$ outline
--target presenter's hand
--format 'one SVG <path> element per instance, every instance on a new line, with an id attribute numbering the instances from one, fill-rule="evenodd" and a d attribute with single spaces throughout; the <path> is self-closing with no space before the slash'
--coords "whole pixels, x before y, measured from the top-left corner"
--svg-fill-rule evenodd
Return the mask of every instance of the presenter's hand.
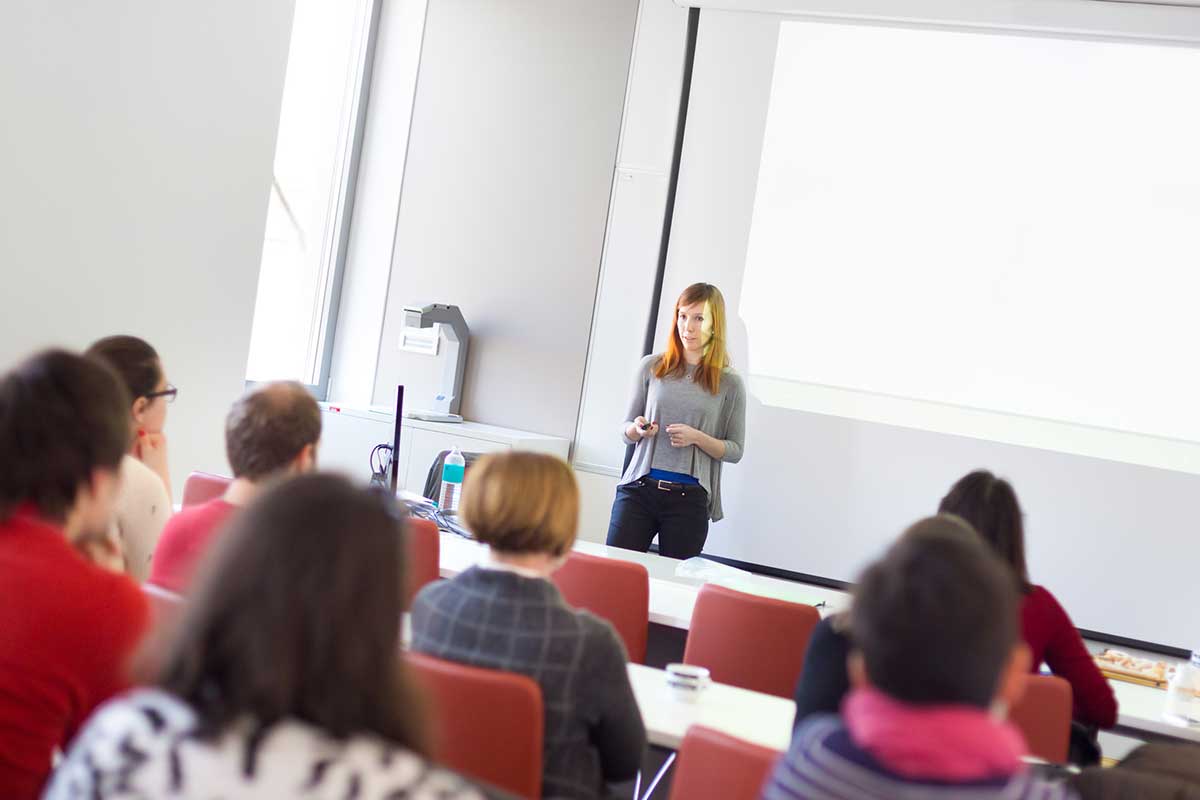
<path id="1" fill-rule="evenodd" d="M 629 439 L 635 441 L 656 436 L 659 430 L 659 426 L 657 422 L 649 422 L 644 416 L 639 416 L 634 419 L 632 424 L 627 431 Z"/>
<path id="2" fill-rule="evenodd" d="M 685 424 L 676 423 L 667 426 L 666 431 L 670 438 L 670 442 L 673 447 L 679 448 L 701 444 L 703 434 L 696 429 Z"/>

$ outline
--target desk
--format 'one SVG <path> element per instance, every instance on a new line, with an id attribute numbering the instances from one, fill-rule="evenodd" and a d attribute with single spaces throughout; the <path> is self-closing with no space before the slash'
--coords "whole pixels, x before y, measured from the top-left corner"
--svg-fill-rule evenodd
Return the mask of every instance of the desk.
<path id="1" fill-rule="evenodd" d="M 1118 701 L 1118 719 L 1116 732 L 1146 738 L 1166 738 L 1200 743 L 1200 726 L 1183 727 L 1165 721 L 1162 716 L 1166 701 L 1166 690 L 1126 682 L 1109 680 Z"/>
<path id="2" fill-rule="evenodd" d="M 628 673 L 646 729 L 649 742 L 654 745 L 673 750 L 678 748 L 688 728 L 695 723 L 750 742 L 779 751 L 785 751 L 789 746 L 796 706 L 791 700 L 713 682 L 693 704 L 677 700 L 667 685 L 665 671 L 636 664 L 628 664 Z"/>
<path id="3" fill-rule="evenodd" d="M 705 581 L 676 576 L 675 572 L 681 561 L 653 554 L 608 547 L 598 543 L 577 541 L 574 550 L 585 554 L 634 562 L 645 566 L 649 574 L 649 621 L 653 623 L 684 630 L 688 630 L 696 598 Z M 826 603 L 820 610 L 823 615 L 843 608 L 849 603 L 849 597 L 845 592 L 740 572 L 735 578 L 719 578 L 713 582 L 741 591 L 806 604 Z M 452 577 L 486 558 L 487 547 L 476 542 L 443 531 L 440 546 L 440 574 L 444 577 Z"/>
<path id="4" fill-rule="evenodd" d="M 612 548 L 596 543 L 579 541 L 574 549 L 587 554 L 630 561 L 644 565 L 649 573 L 649 622 L 687 631 L 690 626 L 691 615 L 702 581 L 674 575 L 680 561 L 653 554 Z M 1118 681 L 1110 681 L 1118 702 L 1119 712 L 1116 734 L 1142 739 L 1171 739 L 1200 743 L 1200 727 L 1180 727 L 1164 721 L 1161 716 L 1166 697 L 1164 690 Z M 822 615 L 847 607 L 850 597 L 845 592 L 754 575 L 732 581 L 716 581 L 740 590 L 805 603 L 826 602 Z M 481 561 L 486 556 L 486 547 L 476 542 L 444 532 L 441 537 L 441 576 L 451 577 Z M 651 740 L 665 747 L 675 747 L 687 726 L 677 724 L 682 717 L 697 722 L 690 715 L 711 712 L 694 708 L 673 709 L 655 704 L 646 725 L 649 731 L 653 718 L 660 740 Z M 767 736 L 766 742 L 756 736 L 755 714 L 746 707 L 738 712 L 745 720 L 723 719 L 733 727 L 712 726 L 736 736 L 785 750 L 791 725 L 791 716 L 784 727 L 787 735 L 769 731 L 767 721 L 758 736 Z M 659 677 L 646 677 L 659 671 L 639 665 L 629 665 L 641 704 L 654 683 L 662 687 L 664 697 L 671 699 Z M 744 690 L 714 686 L 714 696 L 720 698 Z M 794 707 L 788 700 L 768 698 L 788 705 L 794 714 Z M 673 741 L 667 730 L 678 732 Z M 721 707 L 721 699 L 710 701 Z M 670 714 L 683 714 L 678 719 Z M 648 670 L 644 675 L 635 671 Z"/>

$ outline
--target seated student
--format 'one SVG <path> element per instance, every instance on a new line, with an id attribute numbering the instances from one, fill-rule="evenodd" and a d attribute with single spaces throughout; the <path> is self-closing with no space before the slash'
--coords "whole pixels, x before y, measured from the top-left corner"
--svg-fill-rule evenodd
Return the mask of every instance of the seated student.
<path id="1" fill-rule="evenodd" d="M 138 586 L 126 576 L 87 562 L 80 552 L 105 552 L 113 506 L 118 492 L 120 464 L 130 442 L 129 397 L 115 374 L 102 364 L 62 351 L 50 351 L 34 356 L 0 378 L 0 562 L 0 798 L 16 800 L 39 797 L 56 749 L 66 745 L 94 707 L 128 686 L 126 665 L 148 622 L 147 602 Z"/>
<path id="2" fill-rule="evenodd" d="M 234 478 L 223 496 L 180 511 L 168 521 L 155 551 L 149 577 L 150 583 L 175 592 L 185 593 L 193 570 L 216 533 L 237 509 L 248 504 L 261 490 L 264 484 L 281 476 L 311 471 L 316 465 L 316 452 L 321 430 L 320 410 L 312 395 L 297 382 L 279 382 L 260 387 L 237 400 L 227 416 L 225 434 L 227 456 Z"/>
<path id="3" fill-rule="evenodd" d="M 1091 659 L 1074 625 L 1048 590 L 1029 583 L 1025 561 L 1022 513 L 1011 485 L 988 472 L 976 470 L 958 481 L 940 503 L 939 512 L 954 514 L 970 523 L 1017 577 L 1020 594 L 1021 637 L 1032 652 L 1031 667 L 1034 671 L 1043 662 L 1072 685 L 1076 720 L 1106 728 L 1115 724 L 1117 709 L 1114 693 Z M 839 632 L 835 617 L 822 621 L 814 631 L 796 692 L 797 727 L 809 713 L 837 709 L 848 686 L 845 676 L 830 667 L 843 662 L 850 647 L 848 636 Z M 1072 763 L 1089 764 L 1098 760 L 1098 752 L 1081 739 L 1088 738 L 1072 731 Z"/>
<path id="4" fill-rule="evenodd" d="M 1074 701 L 1074 718 L 1084 724 L 1107 728 L 1114 726 L 1117 718 L 1117 704 L 1113 690 L 1094 662 L 1071 619 L 1047 588 L 1030 583 L 1026 563 L 1022 514 L 1015 492 L 1009 483 L 986 471 L 981 470 L 967 474 L 956 483 L 939 504 L 939 512 L 957 515 L 972 525 L 994 551 L 1009 567 L 1016 580 L 1021 597 L 1020 608 L 1021 636 L 1032 652 L 1031 669 L 1036 672 L 1043 662 L 1054 673 L 1071 683 Z"/>
<path id="5" fill-rule="evenodd" d="M 995 713 L 1017 699 L 1030 656 L 1017 635 L 1017 593 L 1008 573 L 973 532 L 958 519 L 944 514 L 917 522 L 858 582 L 850 618 L 854 648 L 848 664 L 853 689 L 843 704 L 842 716 L 814 715 L 801 726 L 761 794 L 768 800 L 811 797 L 880 800 L 899 798 L 1064 798 L 1067 790 L 1033 777 L 1024 766 L 1025 744 L 1019 732 Z"/>
<path id="6" fill-rule="evenodd" d="M 477 798 L 482 795 L 453 774 L 432 768 L 423 754 L 424 731 L 418 704 L 400 658 L 400 625 L 404 554 L 400 520 L 386 496 L 354 487 L 343 478 L 309 474 L 273 487 L 234 520 L 197 575 L 196 587 L 152 685 L 111 700 L 92 717 L 54 774 L 44 798 L 51 800 L 75 798 L 291 798 L 380 800 L 395 797 Z"/>
<path id="7" fill-rule="evenodd" d="M 132 336 L 111 336 L 93 343 L 85 355 L 103 360 L 120 377 L 133 401 L 128 411 L 133 425 L 129 450 L 121 465 L 121 486 L 116 505 L 113 525 L 117 540 L 121 545 L 126 571 L 138 581 L 144 581 L 149 571 L 151 557 L 164 525 L 172 511 L 164 429 L 168 404 L 174 400 L 177 390 L 167 383 L 161 361 L 155 349 L 143 340 Z"/>
<path id="8" fill-rule="evenodd" d="M 412 606 L 412 649 L 444 659 L 528 675 L 541 685 L 545 710 L 543 797 L 594 798 L 607 796 L 606 784 L 629 780 L 638 773 L 646 742 L 644 726 L 628 678 L 624 646 L 608 622 L 568 606 L 548 576 L 562 563 L 575 540 L 579 513 L 579 491 L 569 465 L 552 456 L 525 452 L 486 455 L 475 463 L 467 477 L 460 512 L 466 527 L 491 549 L 488 563 L 468 569 L 450 580 L 423 587 Z"/>

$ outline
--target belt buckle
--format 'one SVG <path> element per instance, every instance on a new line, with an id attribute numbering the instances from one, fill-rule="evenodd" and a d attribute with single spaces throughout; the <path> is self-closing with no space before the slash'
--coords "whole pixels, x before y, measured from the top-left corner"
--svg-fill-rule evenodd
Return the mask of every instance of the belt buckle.
<path id="1" fill-rule="evenodd" d="M 657 484 L 657 488 L 661 491 L 671 491 L 672 482 L 661 479 L 658 479 Z"/>

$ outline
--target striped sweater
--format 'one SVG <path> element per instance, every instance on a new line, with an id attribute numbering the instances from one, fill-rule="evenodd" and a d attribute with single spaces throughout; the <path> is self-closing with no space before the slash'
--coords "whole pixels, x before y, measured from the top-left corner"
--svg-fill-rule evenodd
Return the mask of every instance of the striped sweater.
<path id="1" fill-rule="evenodd" d="M 818 715 L 809 719 L 798 729 L 787 754 L 780 760 L 764 788 L 761 800 L 934 800 L 954 798 L 958 800 L 1068 800 L 1076 796 L 1063 786 L 1045 781 L 1026 772 L 967 783 L 951 783 L 908 779 L 890 771 L 854 743 L 847 729 L 837 716 Z"/>

